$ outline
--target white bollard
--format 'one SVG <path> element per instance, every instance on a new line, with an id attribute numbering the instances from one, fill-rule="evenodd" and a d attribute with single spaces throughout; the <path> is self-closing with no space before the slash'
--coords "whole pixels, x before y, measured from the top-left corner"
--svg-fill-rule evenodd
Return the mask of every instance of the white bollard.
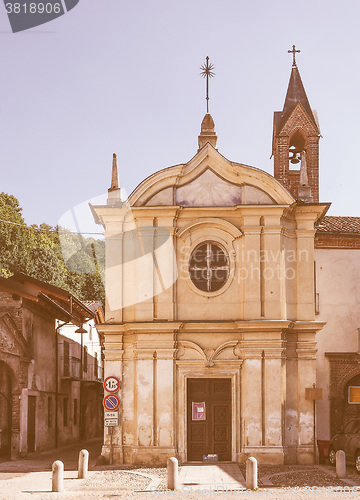
<path id="1" fill-rule="evenodd" d="M 64 466 L 63 462 L 59 461 L 55 461 L 52 465 L 52 492 L 60 492 L 64 491 Z"/>
<path id="2" fill-rule="evenodd" d="M 88 476 L 88 472 L 89 452 L 85 449 L 84 449 L 79 452 L 78 469 L 78 478 L 80 479 L 84 479 Z"/>
<path id="3" fill-rule="evenodd" d="M 336 477 L 339 478 L 345 478 L 346 476 L 346 456 L 344 451 L 339 449 L 336 453 Z"/>
<path id="4" fill-rule="evenodd" d="M 258 488 L 257 479 L 257 460 L 253 457 L 251 457 L 247 459 L 246 464 L 246 488 L 251 490 L 255 490 Z"/>
<path id="5" fill-rule="evenodd" d="M 178 475 L 178 460 L 174 457 L 172 457 L 168 459 L 167 464 L 167 488 L 170 490 L 175 490 L 179 488 Z"/>

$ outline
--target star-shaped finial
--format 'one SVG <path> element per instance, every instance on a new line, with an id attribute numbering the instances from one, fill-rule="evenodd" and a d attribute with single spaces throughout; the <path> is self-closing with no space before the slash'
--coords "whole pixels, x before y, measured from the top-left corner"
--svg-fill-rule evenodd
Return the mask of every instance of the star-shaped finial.
<path id="1" fill-rule="evenodd" d="M 209 113 L 209 78 L 213 77 L 215 74 L 213 71 L 215 68 L 213 64 L 209 62 L 209 58 L 207 55 L 206 60 L 206 64 L 204 64 L 199 68 L 203 71 L 199 74 L 203 77 L 206 78 L 206 93 L 207 109 L 207 113 Z"/>

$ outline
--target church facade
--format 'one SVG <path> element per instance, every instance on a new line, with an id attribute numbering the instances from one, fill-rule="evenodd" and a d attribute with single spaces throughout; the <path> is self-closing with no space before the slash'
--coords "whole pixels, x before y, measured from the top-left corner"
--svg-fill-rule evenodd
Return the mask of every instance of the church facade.
<path id="1" fill-rule="evenodd" d="M 117 376 L 120 381 L 119 425 L 110 432 L 105 428 L 104 456 L 118 464 L 165 464 L 168 457 L 175 456 L 181 462 L 202 461 L 208 455 L 216 454 L 219 461 L 243 462 L 252 455 L 262 463 L 282 464 L 311 463 L 316 459 L 314 399 L 318 399 L 318 418 L 330 419 L 330 365 L 325 353 L 334 349 L 323 340 L 319 359 L 317 340 L 328 320 L 327 314 L 319 315 L 319 285 L 328 289 L 326 277 L 318 282 L 315 272 L 329 251 L 329 234 L 323 220 L 330 203 L 319 203 L 319 148 L 320 130 L 316 114 L 310 107 L 297 67 L 294 61 L 283 111 L 275 113 L 273 140 L 274 176 L 255 168 L 228 160 L 218 150 L 214 121 L 208 112 L 202 121 L 198 152 L 189 162 L 159 171 L 140 183 L 126 202 L 121 200 L 115 155 L 107 205 L 92 207 L 95 220 L 105 228 L 106 246 L 106 322 L 98 326 L 105 339 L 105 376 Z M 321 238 L 325 241 L 321 250 L 315 249 Z M 329 439 L 330 423 L 328 429 L 322 439 Z"/>

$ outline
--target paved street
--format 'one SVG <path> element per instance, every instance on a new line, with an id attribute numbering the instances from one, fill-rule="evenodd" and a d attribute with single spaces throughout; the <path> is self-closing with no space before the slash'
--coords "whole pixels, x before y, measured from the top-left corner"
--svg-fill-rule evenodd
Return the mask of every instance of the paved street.
<path id="1" fill-rule="evenodd" d="M 257 491 L 246 490 L 245 473 L 245 466 L 234 464 L 193 464 L 181 465 L 179 473 L 179 490 L 175 492 L 167 491 L 166 468 L 137 468 L 129 466 L 96 466 L 96 459 L 100 454 L 102 442 L 98 440 L 86 442 L 53 452 L 36 455 L 17 461 L 0 463 L 0 499 L 13 500 L 30 498 L 34 500 L 65 499 L 103 499 L 126 498 L 155 499 L 168 498 L 193 500 L 205 497 L 226 498 L 268 498 L 289 500 L 295 498 L 299 499 L 312 498 L 331 499 L 343 497 L 350 499 L 359 498 L 360 486 L 360 476 L 356 474 L 354 468 L 348 467 L 347 478 L 343 480 L 337 479 L 333 468 L 325 465 L 313 466 L 259 466 L 259 487 Z M 51 493 L 51 465 L 56 460 L 61 460 L 65 463 L 64 484 L 64 493 Z M 78 453 L 84 447 L 90 452 L 89 473 L 86 479 L 77 479 L 77 469 Z"/>
<path id="2" fill-rule="evenodd" d="M 204 489 L 210 489 L 216 485 L 220 491 L 223 488 L 229 490 L 238 490 L 246 487 L 246 481 L 237 464 L 220 464 L 218 465 L 196 465 L 182 466 L 179 475 L 180 488 L 193 487 Z"/>
<path id="3" fill-rule="evenodd" d="M 97 457 L 101 454 L 102 440 L 100 439 L 93 440 L 87 441 L 53 451 L 36 454 L 30 454 L 28 458 L 14 461 L 0 461 L 0 472 L 26 472 L 51 470 L 52 464 L 55 460 L 61 460 L 64 464 L 65 470 L 75 470 L 78 466 L 78 459 L 79 451 L 84 448 L 88 450 L 90 455 L 89 462 L 89 469 L 95 465 Z"/>

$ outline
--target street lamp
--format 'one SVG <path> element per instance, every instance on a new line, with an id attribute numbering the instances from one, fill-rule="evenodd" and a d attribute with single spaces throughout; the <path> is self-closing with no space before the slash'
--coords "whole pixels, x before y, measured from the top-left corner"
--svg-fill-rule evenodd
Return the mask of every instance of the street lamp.
<path id="1" fill-rule="evenodd" d="M 82 326 L 75 330 L 75 333 L 80 333 L 81 335 L 81 363 L 80 367 L 81 373 L 80 377 L 82 380 L 83 376 L 83 334 L 88 332 L 82 327 L 84 326 Z"/>

